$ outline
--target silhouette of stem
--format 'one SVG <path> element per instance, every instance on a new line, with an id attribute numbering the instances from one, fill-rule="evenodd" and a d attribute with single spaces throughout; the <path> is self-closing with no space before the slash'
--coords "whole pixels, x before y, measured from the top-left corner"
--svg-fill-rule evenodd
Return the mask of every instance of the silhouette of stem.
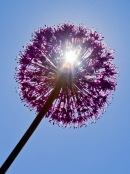
<path id="1" fill-rule="evenodd" d="M 41 121 L 44 116 L 47 112 L 49 108 L 59 93 L 61 88 L 62 87 L 64 83 L 64 79 L 62 75 L 61 74 L 57 80 L 56 86 L 55 87 L 52 91 L 46 102 L 39 113 L 34 120 L 23 136 L 15 147 L 6 160 L 3 164 L 0 169 L 0 174 L 4 174 L 8 169 L 14 160 L 22 149 L 26 143 L 37 127 Z"/>

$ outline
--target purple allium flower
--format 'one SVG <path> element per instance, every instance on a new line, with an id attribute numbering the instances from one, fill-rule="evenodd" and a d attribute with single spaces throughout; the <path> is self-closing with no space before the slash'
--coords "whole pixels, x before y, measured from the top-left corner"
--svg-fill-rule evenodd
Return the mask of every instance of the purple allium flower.
<path id="1" fill-rule="evenodd" d="M 65 73 L 65 83 L 62 87 L 58 95 L 55 99 L 45 116 L 49 118 L 49 121 L 65 127 L 67 126 L 80 127 L 83 125 L 87 125 L 88 122 L 95 122 L 100 116 L 100 114 L 104 112 L 104 107 L 109 105 L 110 101 L 112 97 L 112 93 L 115 89 L 116 83 L 116 76 L 117 74 L 115 65 L 112 63 L 114 51 L 106 47 L 106 45 L 104 44 L 102 35 L 97 32 L 97 30 L 87 28 L 81 25 L 79 26 L 75 26 L 69 23 L 63 23 L 56 27 L 50 27 L 46 26 L 35 31 L 32 35 L 31 42 L 24 47 L 24 51 L 19 53 L 18 60 L 19 65 L 16 70 L 15 78 L 19 85 L 18 90 L 22 101 L 26 102 L 30 110 L 35 109 L 38 113 L 45 103 L 48 97 L 54 88 L 56 84 L 56 80 L 60 73 Z"/>

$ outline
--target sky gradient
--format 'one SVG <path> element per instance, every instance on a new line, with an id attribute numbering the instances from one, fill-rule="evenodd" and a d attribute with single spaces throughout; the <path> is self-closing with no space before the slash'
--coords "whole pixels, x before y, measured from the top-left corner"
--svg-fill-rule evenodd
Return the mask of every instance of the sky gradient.
<path id="1" fill-rule="evenodd" d="M 114 62 L 118 68 L 120 75 L 117 80 L 118 82 L 117 88 L 111 105 L 106 110 L 106 111 L 96 123 L 97 124 L 89 124 L 86 128 L 74 129 L 64 129 L 49 123 L 47 119 L 43 119 L 39 126 L 8 170 L 7 174 L 64 174 L 87 174 L 85 173 L 92 174 L 130 174 L 130 125 L 130 115 L 129 111 L 130 105 L 130 94 L 129 90 L 130 82 L 130 60 L 129 56 L 130 44 L 130 38 L 129 34 L 130 30 L 130 2 L 127 0 L 119 0 L 118 2 L 110 0 L 89 1 L 87 0 L 37 0 L 19 1 L 13 0 L 7 1 L 7 0 L 0 2 L 0 61 L 1 65 L 0 72 L 0 106 L 1 110 L 0 119 L 0 167 L 10 153 L 35 117 L 35 111 L 30 112 L 21 102 L 18 94 L 14 88 L 18 86 L 14 79 L 15 67 L 17 66 L 15 58 L 19 53 L 19 51 L 23 50 L 22 46 L 29 42 L 32 33 L 39 27 L 43 27 L 45 24 L 50 26 L 57 25 L 66 21 L 69 21 L 77 25 L 82 23 L 89 28 L 96 28 L 105 38 L 105 43 L 110 47 L 115 49 L 115 58 Z"/>

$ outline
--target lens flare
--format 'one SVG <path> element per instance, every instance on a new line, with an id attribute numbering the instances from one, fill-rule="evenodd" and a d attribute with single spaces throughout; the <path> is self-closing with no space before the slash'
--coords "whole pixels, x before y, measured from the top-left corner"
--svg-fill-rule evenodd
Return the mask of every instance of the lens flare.
<path id="1" fill-rule="evenodd" d="M 75 61 L 77 57 L 74 51 L 69 51 L 67 52 L 66 53 L 65 58 L 68 63 L 74 63 L 74 61 Z"/>

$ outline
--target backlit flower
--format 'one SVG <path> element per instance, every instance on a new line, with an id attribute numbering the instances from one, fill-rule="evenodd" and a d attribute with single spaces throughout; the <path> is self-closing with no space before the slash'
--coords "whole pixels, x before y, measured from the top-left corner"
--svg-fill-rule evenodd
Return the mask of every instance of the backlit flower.
<path id="1" fill-rule="evenodd" d="M 24 101 L 30 109 L 30 110 L 35 109 L 38 113 L 45 103 L 48 97 L 54 88 L 56 84 L 56 80 L 58 76 L 62 73 L 66 74 L 66 82 L 61 89 L 58 95 L 55 99 L 45 116 L 48 117 L 50 122 L 55 123 L 59 125 L 64 127 L 68 126 L 69 127 L 73 126 L 74 128 L 84 126 L 82 125 L 87 125 L 88 122 L 95 122 L 100 116 L 104 111 L 105 106 L 109 105 L 114 90 L 116 85 L 116 76 L 117 74 L 115 65 L 112 63 L 114 51 L 109 48 L 104 44 L 102 35 L 97 32 L 97 30 L 87 28 L 81 25 L 75 26 L 69 23 L 63 23 L 56 27 L 50 27 L 46 26 L 35 31 L 31 39 L 30 43 L 24 47 L 24 51 L 20 52 L 18 59 L 18 66 L 16 70 L 15 78 L 19 85 L 18 90 L 22 101 Z"/>

